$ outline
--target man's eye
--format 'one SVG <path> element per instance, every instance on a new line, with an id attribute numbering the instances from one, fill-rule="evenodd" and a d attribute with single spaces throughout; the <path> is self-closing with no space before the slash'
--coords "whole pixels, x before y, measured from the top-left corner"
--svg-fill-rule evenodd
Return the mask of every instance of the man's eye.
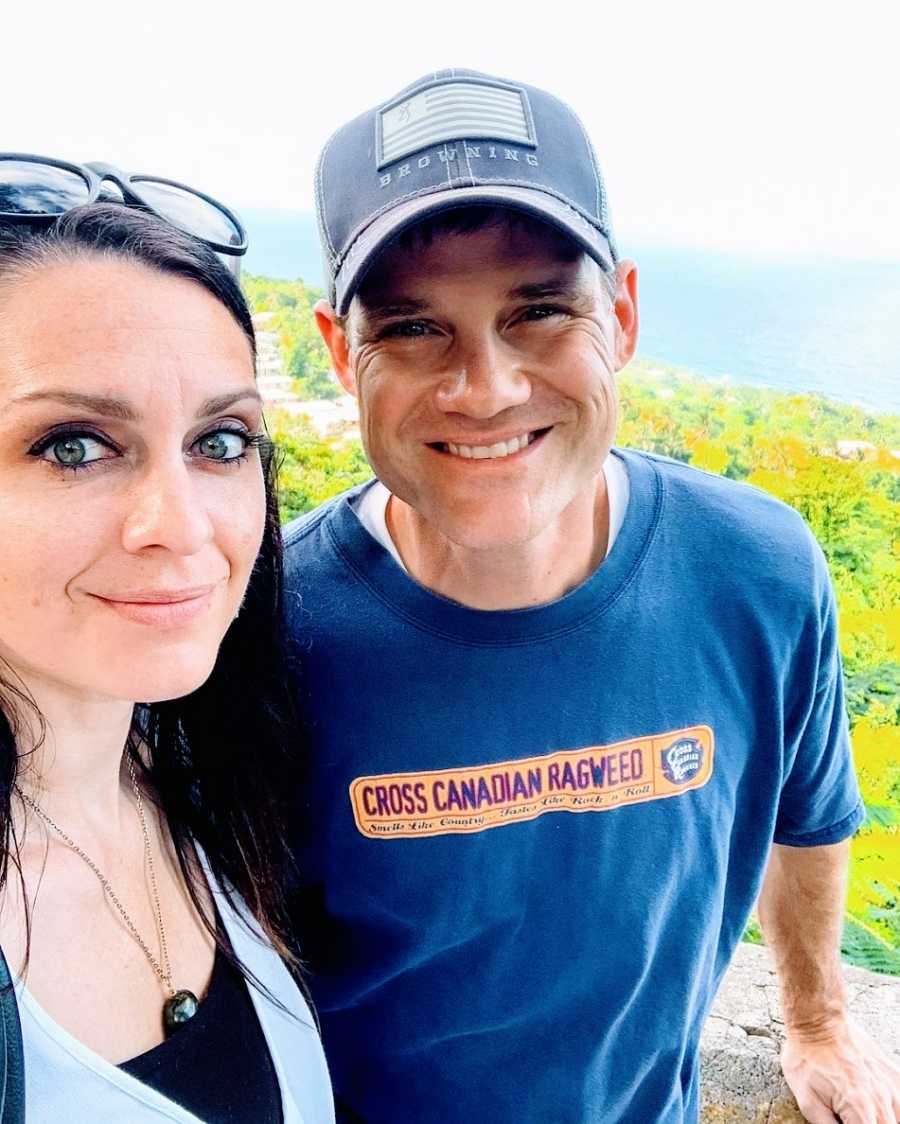
<path id="1" fill-rule="evenodd" d="M 560 306 L 544 305 L 535 305 L 525 309 L 522 314 L 521 319 L 527 321 L 537 321 L 549 319 L 555 316 L 564 314 L 564 310 Z"/>
<path id="2" fill-rule="evenodd" d="M 249 442 L 249 435 L 229 430 L 220 430 L 204 435 L 195 443 L 195 447 L 201 456 L 216 461 L 231 461 L 240 459 L 245 455 Z"/>
<path id="3" fill-rule="evenodd" d="M 430 327 L 427 322 L 419 320 L 397 322 L 389 325 L 382 331 L 382 338 L 405 338 L 409 339 L 422 337 L 430 333 Z"/>

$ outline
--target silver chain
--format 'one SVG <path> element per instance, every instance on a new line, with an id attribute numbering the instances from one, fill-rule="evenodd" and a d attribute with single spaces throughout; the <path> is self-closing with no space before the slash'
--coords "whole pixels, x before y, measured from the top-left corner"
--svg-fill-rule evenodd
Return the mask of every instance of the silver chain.
<path id="1" fill-rule="evenodd" d="M 143 952 L 156 973 L 171 995 L 176 995 L 171 980 L 171 970 L 148 829 L 144 812 L 143 802 L 133 762 L 129 756 L 127 764 L 136 801 L 142 830 L 146 863 L 149 871 L 162 963 L 153 954 L 143 939 L 106 878 L 91 858 L 74 841 L 67 833 L 60 828 L 32 797 L 24 792 L 16 782 L 15 787 L 19 795 L 49 827 L 53 829 L 63 840 L 87 865 L 98 879 L 104 891 L 121 916 L 131 935 Z"/>

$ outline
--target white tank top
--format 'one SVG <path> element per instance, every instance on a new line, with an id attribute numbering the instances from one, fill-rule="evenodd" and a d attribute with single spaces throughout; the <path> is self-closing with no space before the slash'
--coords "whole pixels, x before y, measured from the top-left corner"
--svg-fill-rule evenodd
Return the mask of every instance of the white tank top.
<path id="1" fill-rule="evenodd" d="M 16 988 L 22 1027 L 25 1068 L 26 1113 L 29 1124 L 153 1124 L 171 1120 L 180 1124 L 204 1124 L 199 1118 L 87 1048 L 52 1019 L 33 998 L 20 979 Z M 330 1081 L 322 1048 L 311 1012 L 285 966 L 244 906 L 239 913 L 231 908 L 207 870 L 207 878 L 234 952 L 251 973 L 286 1007 L 282 1011 L 253 984 L 248 988 L 269 1050 L 281 1094 L 284 1124 L 333 1124 L 335 1118 Z"/>

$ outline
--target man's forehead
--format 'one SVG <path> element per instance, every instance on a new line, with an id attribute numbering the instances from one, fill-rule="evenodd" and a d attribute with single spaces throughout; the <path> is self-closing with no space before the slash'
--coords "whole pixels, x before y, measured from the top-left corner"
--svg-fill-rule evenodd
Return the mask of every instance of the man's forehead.
<path id="1" fill-rule="evenodd" d="M 507 284 L 509 295 L 540 295 L 574 287 L 591 288 L 599 282 L 599 267 L 576 243 L 543 224 L 536 222 L 528 225 L 491 223 L 472 231 L 438 230 L 422 241 L 413 235 L 386 248 L 368 274 L 354 299 L 366 310 L 383 310 L 388 304 L 397 311 L 418 311 L 427 301 L 426 294 L 445 281 L 466 283 L 479 273 L 497 275 L 498 279 L 509 281 L 505 274 L 513 273 L 515 283 Z"/>

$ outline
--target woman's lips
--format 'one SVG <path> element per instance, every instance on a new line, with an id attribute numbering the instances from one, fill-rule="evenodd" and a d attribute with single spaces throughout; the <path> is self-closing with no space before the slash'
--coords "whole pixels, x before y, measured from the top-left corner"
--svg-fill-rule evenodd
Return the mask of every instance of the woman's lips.
<path id="1" fill-rule="evenodd" d="M 211 585 L 180 591 L 142 591 L 114 597 L 109 597 L 93 594 L 96 599 L 124 618 L 132 622 L 165 628 L 188 624 L 209 610 L 215 585 Z"/>

